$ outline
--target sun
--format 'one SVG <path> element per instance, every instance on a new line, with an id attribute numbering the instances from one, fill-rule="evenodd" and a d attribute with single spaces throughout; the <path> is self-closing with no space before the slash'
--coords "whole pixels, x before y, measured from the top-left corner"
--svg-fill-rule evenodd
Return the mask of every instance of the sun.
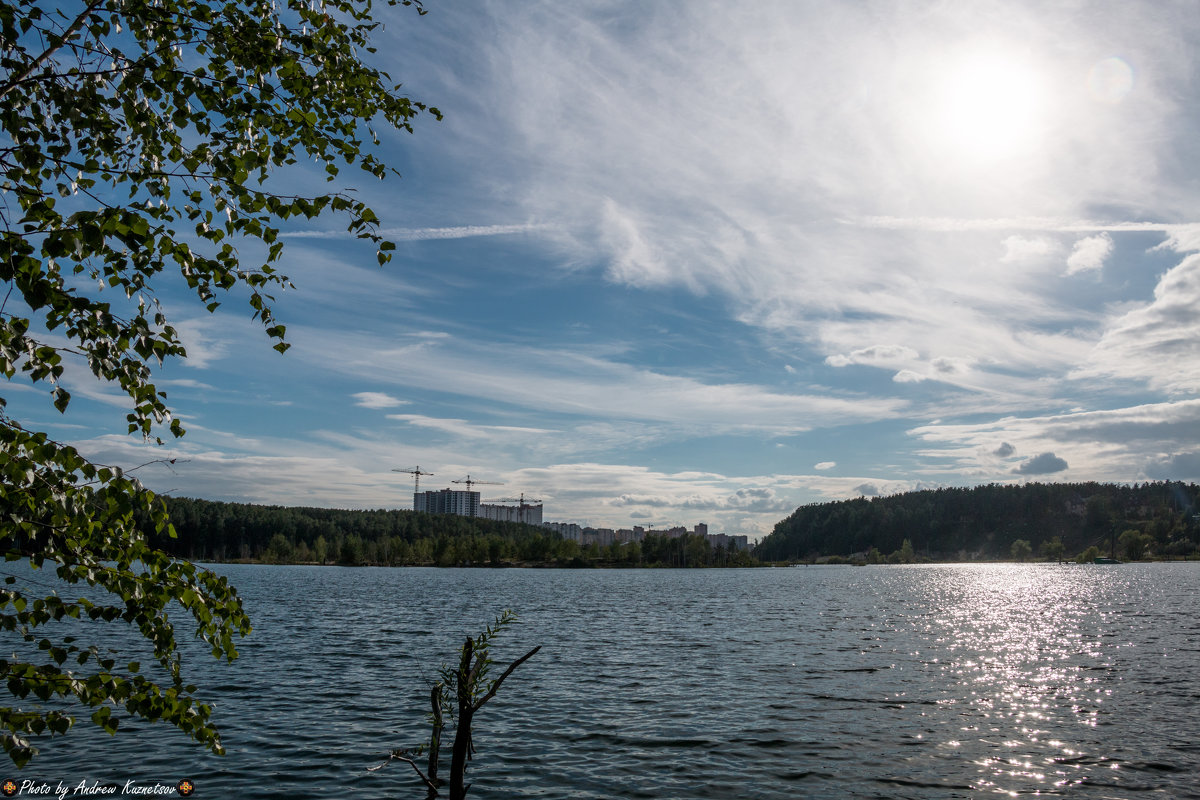
<path id="1" fill-rule="evenodd" d="M 932 75 L 924 124 L 927 141 L 936 151 L 962 161 L 989 164 L 1035 150 L 1040 141 L 1045 101 L 1042 78 L 1032 63 L 1017 56 L 996 50 L 972 49 L 955 58 L 944 60 Z"/>

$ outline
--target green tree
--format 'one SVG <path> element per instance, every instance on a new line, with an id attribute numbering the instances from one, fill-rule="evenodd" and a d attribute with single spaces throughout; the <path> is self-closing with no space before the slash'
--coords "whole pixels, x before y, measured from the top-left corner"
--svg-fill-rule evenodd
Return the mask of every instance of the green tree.
<path id="1" fill-rule="evenodd" d="M 1077 563 L 1085 564 L 1089 564 L 1094 562 L 1096 558 L 1100 557 L 1101 552 L 1097 546 L 1092 545 L 1079 554 L 1076 559 Z"/>
<path id="2" fill-rule="evenodd" d="M 363 565 L 365 558 L 365 553 L 364 544 L 361 538 L 355 534 L 350 534 L 343 539 L 339 552 L 338 559 L 338 563 L 346 565 Z"/>
<path id="3" fill-rule="evenodd" d="M 1060 536 L 1054 536 L 1052 539 L 1044 541 L 1041 548 L 1045 558 L 1052 561 L 1061 561 L 1065 551 L 1065 547 Z"/>
<path id="4" fill-rule="evenodd" d="M 261 0 L 0 0 L 0 283 L 0 370 L 10 381 L 20 374 L 45 390 L 60 413 L 70 404 L 66 367 L 74 362 L 129 396 L 128 431 L 152 439 L 184 431 L 152 381 L 152 367 L 187 355 L 157 293 L 173 271 L 211 313 L 230 292 L 242 295 L 277 350 L 286 350 L 285 327 L 274 318 L 272 291 L 291 285 L 276 266 L 282 257 L 281 223 L 341 211 L 352 234 L 375 243 L 380 264 L 394 246 L 378 236 L 376 214 L 346 193 L 284 194 L 274 191 L 273 170 L 296 163 L 319 164 L 332 181 L 343 165 L 355 165 L 377 178 L 388 170 L 372 153 L 375 123 L 408 130 L 422 106 L 398 94 L 389 77 L 364 63 L 374 23 L 367 0 L 275 3 Z M 214 751 L 222 751 L 209 711 L 184 681 L 168 604 L 179 602 L 217 658 L 235 658 L 234 638 L 251 630 L 237 595 L 224 579 L 151 549 L 138 523 L 160 537 L 174 535 L 161 503 L 122 469 L 91 463 L 76 450 L 20 423 L 0 397 L 0 534 L 6 559 L 53 571 L 61 584 L 89 584 L 102 598 L 68 600 L 62 585 L 47 595 L 46 576 L 10 575 L 0 597 L 0 625 L 19 645 L 0 664 L 9 691 L 21 702 L 35 698 L 48 706 L 0 708 L 0 741 L 18 767 L 33 755 L 31 735 L 65 733 L 74 722 L 69 703 L 90 710 L 93 722 L 112 732 L 119 726 L 114 706 L 146 719 L 167 721 Z M 147 639 L 169 679 L 161 685 L 143 673 L 139 662 L 112 659 L 52 629 L 64 616 L 127 621 Z M 238 253 L 261 253 L 256 263 L 244 264 Z"/>
<path id="5" fill-rule="evenodd" d="M 1131 561 L 1138 561 L 1143 559 L 1146 555 L 1152 539 L 1137 529 L 1127 529 L 1120 534 L 1118 538 L 1127 559 Z"/>
<path id="6" fill-rule="evenodd" d="M 263 560 L 269 563 L 280 564 L 288 563 L 292 561 L 294 557 L 294 548 L 284 535 L 280 533 L 276 533 L 271 539 L 267 547 L 262 556 Z"/>
<path id="7" fill-rule="evenodd" d="M 1027 561 L 1032 554 L 1032 546 L 1028 539 L 1018 539 L 1013 541 L 1010 550 L 1011 555 L 1015 560 L 1023 562 Z"/>

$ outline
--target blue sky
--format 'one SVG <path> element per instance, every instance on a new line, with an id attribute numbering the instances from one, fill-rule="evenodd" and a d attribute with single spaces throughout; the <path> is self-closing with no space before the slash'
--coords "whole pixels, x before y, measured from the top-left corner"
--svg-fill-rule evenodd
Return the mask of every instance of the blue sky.
<path id="1" fill-rule="evenodd" d="M 189 435 L 160 449 L 122 434 L 126 401 L 75 371 L 66 380 L 77 400 L 62 418 L 34 391 L 10 391 L 13 411 L 111 464 L 176 458 L 138 471 L 151 489 L 212 499 L 344 507 L 410 507 L 412 478 L 389 470 L 420 465 L 430 489 L 467 476 L 504 483 L 483 495 L 543 498 L 546 519 L 612 526 L 709 523 L 710 530 L 761 536 L 799 504 L 927 487 L 1032 481 L 1200 479 L 1200 136 L 1200 19 L 1191 3 L 455 2 L 430 2 L 428 16 L 382 7 L 379 61 L 413 97 L 437 105 L 446 116 L 384 138 L 384 152 L 403 177 L 375 183 L 343 170 L 344 185 L 372 204 L 399 247 L 384 269 L 331 218 L 289 231 L 284 268 L 297 285 L 277 302 L 293 349 L 278 355 L 238 300 L 212 315 L 164 292 L 191 355 L 158 375 Z M 281 187 L 326 189 L 317 173 L 289 175 Z"/>

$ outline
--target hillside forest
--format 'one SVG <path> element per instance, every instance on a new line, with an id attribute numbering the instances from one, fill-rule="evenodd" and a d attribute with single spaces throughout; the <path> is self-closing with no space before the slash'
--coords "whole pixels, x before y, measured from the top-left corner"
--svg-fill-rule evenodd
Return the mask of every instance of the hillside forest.
<path id="1" fill-rule="evenodd" d="M 766 561 L 860 560 L 865 561 L 962 561 L 1004 559 L 1087 560 L 1111 554 L 1130 561 L 1146 558 L 1182 558 L 1196 555 L 1200 541 L 1200 486 L 1175 482 L 1153 482 L 1129 485 L 1087 483 L 988 485 L 972 488 L 947 488 L 802 506 L 781 522 L 755 548 L 755 556 Z"/>

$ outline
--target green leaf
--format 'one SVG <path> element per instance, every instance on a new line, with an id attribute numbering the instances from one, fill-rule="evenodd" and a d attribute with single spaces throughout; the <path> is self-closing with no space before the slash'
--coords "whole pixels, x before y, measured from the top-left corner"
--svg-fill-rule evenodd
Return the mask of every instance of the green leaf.
<path id="1" fill-rule="evenodd" d="M 165 426 L 177 437 L 185 432 L 151 379 L 158 365 L 188 355 L 156 297 L 178 279 L 211 314 L 232 296 L 247 303 L 279 352 L 286 352 L 285 325 L 276 321 L 273 294 L 292 285 L 278 267 L 284 256 L 283 220 L 339 214 L 351 229 L 376 242 L 379 218 L 345 191 L 298 197 L 287 166 L 320 164 L 331 181 L 350 165 L 381 178 L 387 167 L 376 157 L 374 123 L 406 130 L 425 107 L 402 96 L 393 80 L 364 60 L 377 24 L 367 3 L 327 0 L 328 16 L 304 3 L 267 4 L 224 0 L 65 2 L 0 2 L 0 163 L 6 219 L 0 239 L 0 275 L 11 293 L 0 316 L 0 374 L 33 382 L 60 414 L 72 406 L 63 366 L 75 358 L 126 400 L 126 430 L 158 444 Z M 0 625 L 18 643 L 27 638 L 29 660 L 6 660 L 6 686 L 13 697 L 49 699 L 56 709 L 0 710 L 8 724 L 4 750 L 19 768 L 36 754 L 21 736 L 39 732 L 66 733 L 72 722 L 58 704 L 87 709 L 92 723 L 113 734 L 119 727 L 111 708 L 167 723 L 213 753 L 224 752 L 210 710 L 185 685 L 175 632 L 188 626 L 221 661 L 237 657 L 236 640 L 252 630 L 236 592 L 223 578 L 154 549 L 175 534 L 162 503 L 116 467 L 92 463 L 74 449 L 25 426 L 0 399 L 0 479 L 6 557 L 52 573 L 27 584 L 7 579 Z M 148 643 L 155 662 L 144 674 L 130 655 L 55 639 L 49 623 L 66 617 L 129 626 Z M 59 591 L 80 584 L 86 597 L 68 603 Z M 390 243 L 379 241 L 379 256 L 393 252 Z M 129 675 L 110 674 L 124 664 Z"/>

